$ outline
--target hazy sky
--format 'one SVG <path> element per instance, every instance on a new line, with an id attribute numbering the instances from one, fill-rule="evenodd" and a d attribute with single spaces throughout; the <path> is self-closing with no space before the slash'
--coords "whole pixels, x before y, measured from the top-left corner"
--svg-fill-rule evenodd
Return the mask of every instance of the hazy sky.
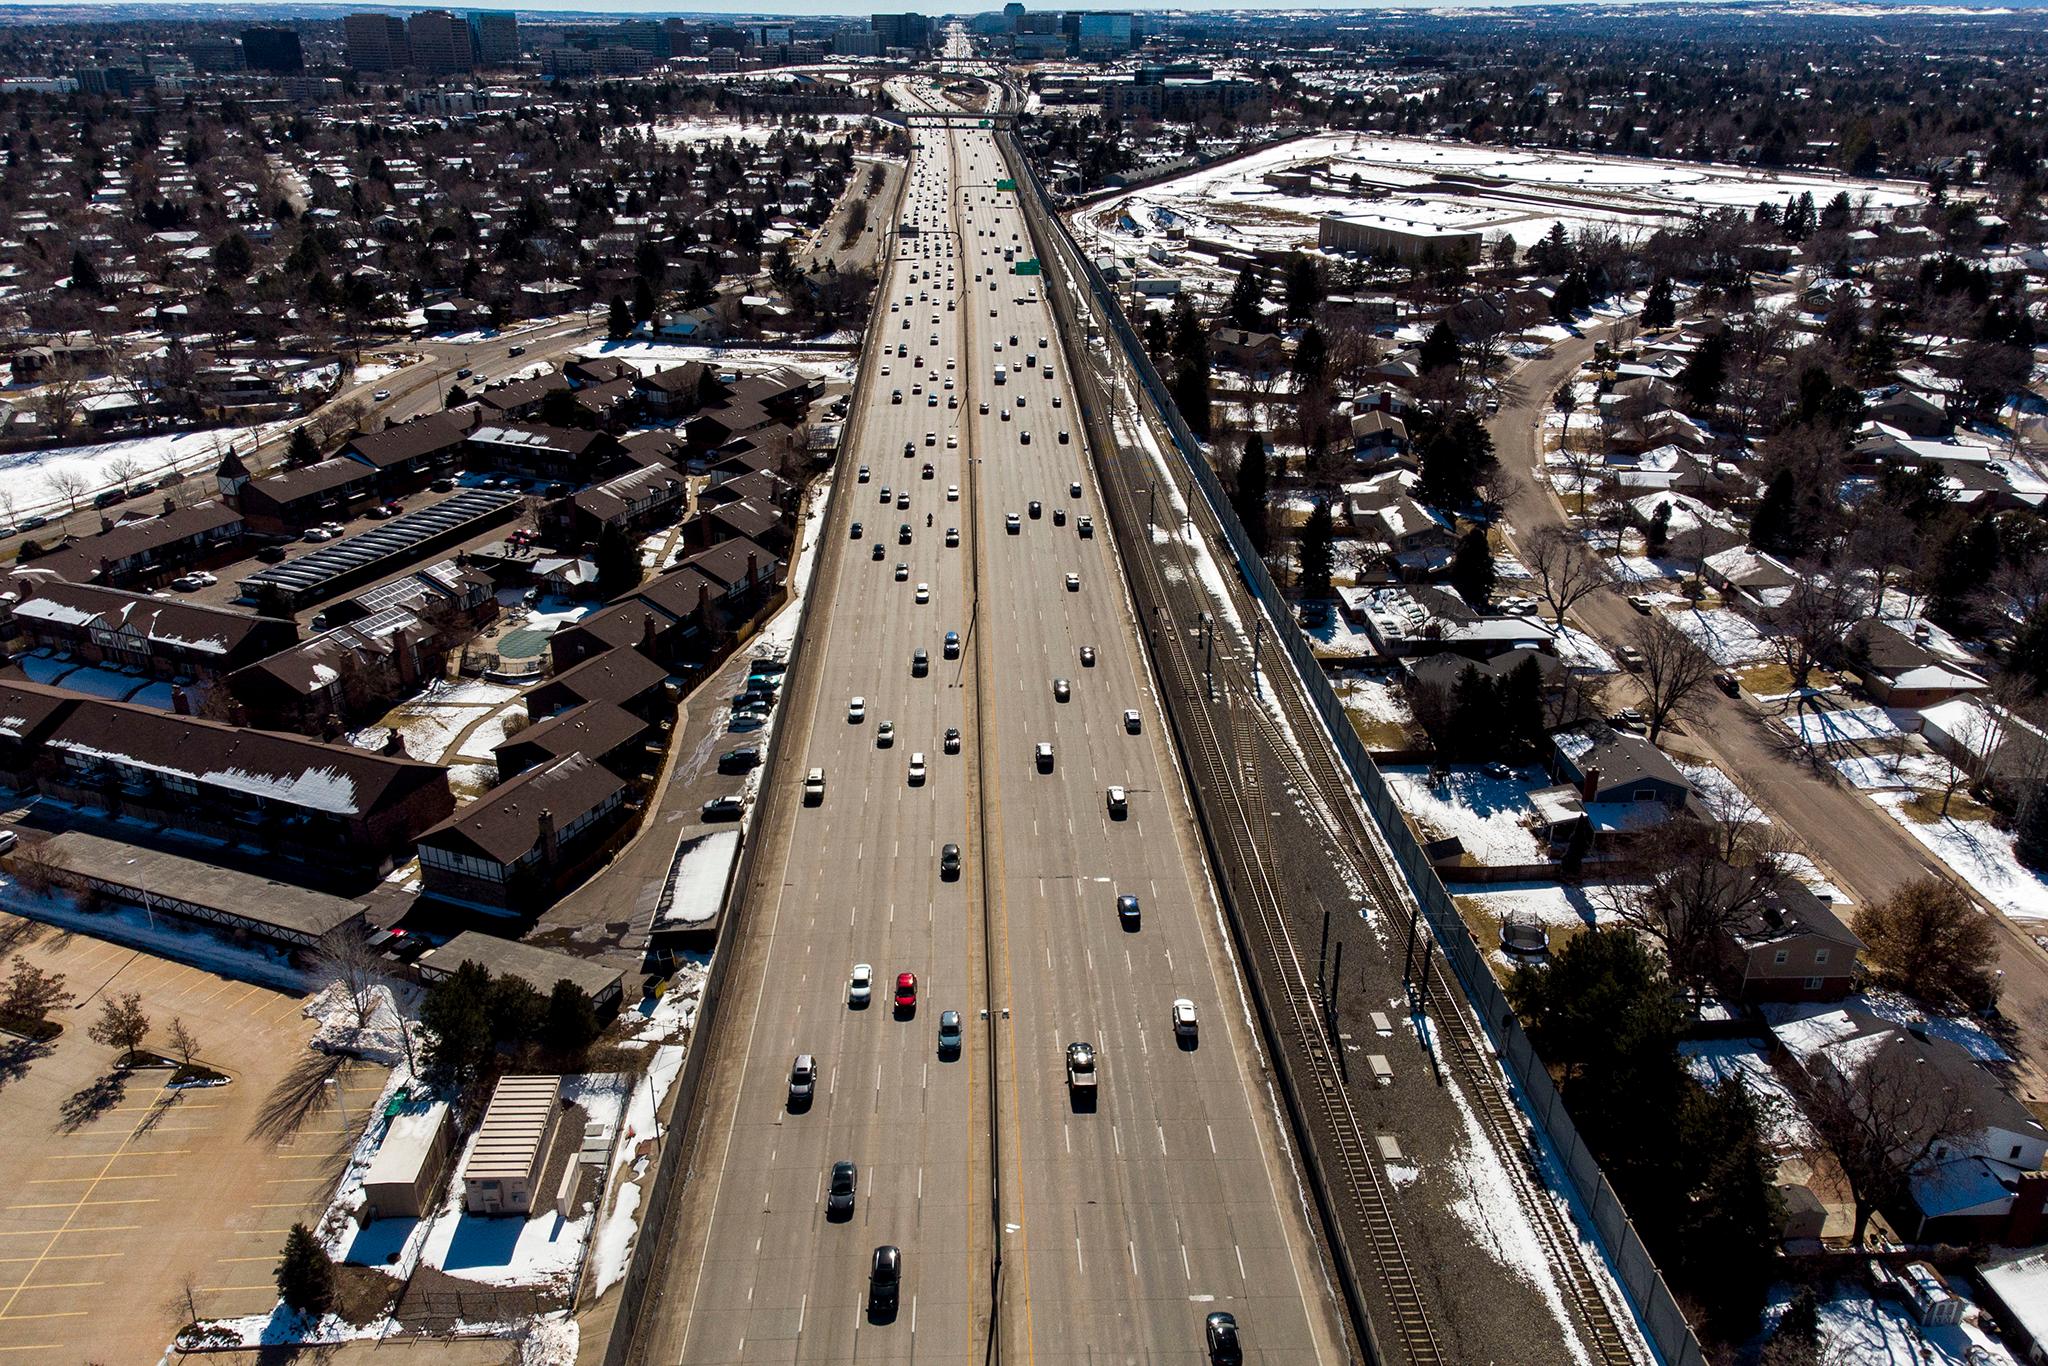
<path id="1" fill-rule="evenodd" d="M 762 16 L 843 14 L 865 18 L 869 13 L 915 10 L 935 16 L 1000 10 L 1005 0 L 953 0 L 942 8 L 915 0 L 872 0 L 864 5 L 847 0 L 672 0 L 438 0 L 420 0 L 416 3 L 367 0 L 359 7 L 328 0 L 270 0 L 267 10 L 314 9 L 337 15 L 351 9 L 416 9 L 443 8 L 455 11 L 490 9 L 542 14 L 637 15 L 745 14 Z M 1227 4 L 1146 5 L 1125 0 L 1061 0 L 1057 3 L 1030 3 L 1032 10 L 1125 9 L 1194 13 L 1210 10 L 1258 9 L 1315 12 L 1437 8 L 1506 8 L 1542 4 L 1572 4 L 1574 0 L 1382 0 L 1374 5 L 1303 3 L 1299 0 L 1232 0 Z M 0 0 L 0 9 L 30 7 L 43 10 L 133 3 L 137 0 Z M 211 13 L 249 8 L 228 0 L 215 4 L 166 1 L 145 6 L 170 14 L 182 9 Z M 1664 2 L 1660 0 L 1583 0 L 1603 5 Z"/>

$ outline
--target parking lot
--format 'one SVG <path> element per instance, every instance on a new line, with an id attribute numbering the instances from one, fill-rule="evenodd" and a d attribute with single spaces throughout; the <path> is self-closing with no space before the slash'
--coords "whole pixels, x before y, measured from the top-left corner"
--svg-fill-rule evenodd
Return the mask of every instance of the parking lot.
<path id="1" fill-rule="evenodd" d="M 57 1013 L 65 1031 L 45 1053 L 22 1057 L 20 1044 L 0 1071 L 0 1360 L 70 1363 L 156 1360 L 186 1318 L 266 1312 L 276 1301 L 271 1275 L 285 1233 L 294 1221 L 318 1219 L 349 1145 L 383 1086 L 385 1069 L 356 1064 L 321 1075 L 307 1066 L 312 1025 L 297 1013 L 302 999 L 0 913 L 0 943 L 47 970 L 64 973 L 79 1002 Z M 108 994 L 140 993 L 157 1048 L 175 1015 L 199 1040 L 198 1060 L 232 1078 L 227 1086 L 172 1090 L 165 1071 L 137 1071 L 121 1081 L 111 1071 L 112 1051 L 88 1040 L 86 1031 Z"/>

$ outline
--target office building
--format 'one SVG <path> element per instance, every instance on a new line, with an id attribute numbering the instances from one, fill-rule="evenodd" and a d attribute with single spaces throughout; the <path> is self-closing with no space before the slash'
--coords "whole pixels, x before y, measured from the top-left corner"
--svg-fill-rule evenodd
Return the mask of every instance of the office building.
<path id="1" fill-rule="evenodd" d="M 445 10 L 425 10 L 412 14 L 406 26 L 413 67 L 428 75 L 447 75 L 465 73 L 475 68 L 475 57 L 468 25 Z"/>
<path id="2" fill-rule="evenodd" d="M 240 71 L 245 66 L 241 44 L 232 38 L 201 38 L 188 44 L 186 51 L 189 60 L 196 71 L 207 73 L 220 73 Z"/>
<path id="3" fill-rule="evenodd" d="M 302 71 L 305 65 L 300 36 L 296 30 L 278 27 L 253 27 L 243 31 L 241 38 L 245 66 L 252 70 L 289 73 Z"/>
<path id="4" fill-rule="evenodd" d="M 517 60 L 519 53 L 519 40 L 516 16 L 508 12 L 473 11 L 467 17 L 472 39 L 472 47 L 479 64 L 488 67 L 509 65 Z"/>
<path id="5" fill-rule="evenodd" d="M 931 23 L 927 17 L 917 13 L 906 12 L 898 14 L 875 14 L 871 16 L 871 27 L 877 34 L 883 48 L 925 49 L 931 46 Z"/>
<path id="6" fill-rule="evenodd" d="M 344 24 L 347 65 L 356 70 L 366 72 L 383 72 L 403 69 L 411 64 L 409 43 L 405 23 L 397 17 L 383 14 L 354 14 L 346 17 Z"/>
<path id="7" fill-rule="evenodd" d="M 1078 15 L 1076 34 L 1076 52 L 1081 55 L 1090 55 L 1129 51 L 1134 44 L 1135 16 L 1130 12 L 1085 12 Z"/>

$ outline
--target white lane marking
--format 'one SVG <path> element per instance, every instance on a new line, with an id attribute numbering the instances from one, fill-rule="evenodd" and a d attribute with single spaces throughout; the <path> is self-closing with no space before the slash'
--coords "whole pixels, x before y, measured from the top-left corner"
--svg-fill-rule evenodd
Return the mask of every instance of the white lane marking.
<path id="1" fill-rule="evenodd" d="M 1166 1155 L 1167 1149 L 1166 1140 L 1163 1128 L 1163 1124 L 1156 1124 L 1160 1150 L 1162 1156 Z"/>
<path id="2" fill-rule="evenodd" d="M 1134 1277 L 1138 1275 L 1138 1266 L 1135 1251 L 1135 1242 L 1127 1240 L 1127 1247 L 1132 1268 L 1132 1273 Z"/>
<path id="3" fill-rule="evenodd" d="M 798 1335 L 801 1335 L 807 1310 L 808 1295 L 805 1293 L 800 1303 L 800 1307 L 799 1322 L 797 1328 Z"/>
<path id="4" fill-rule="evenodd" d="M 1209 1144 L 1213 1156 L 1218 1153 L 1217 1145 L 1213 1131 L 1213 1126 L 1205 1125 L 1208 1137 Z"/>
<path id="5" fill-rule="evenodd" d="M 1235 1254 L 1239 1271 L 1241 1281 L 1248 1280 L 1242 1256 L 1241 1249 L 1235 1244 L 1233 1244 L 1233 1250 Z"/>
<path id="6" fill-rule="evenodd" d="M 1191 1282 L 1192 1277 L 1187 1250 L 1184 1242 L 1180 1247 L 1181 1258 L 1183 1263 L 1184 1274 L 1184 1278 Z"/>

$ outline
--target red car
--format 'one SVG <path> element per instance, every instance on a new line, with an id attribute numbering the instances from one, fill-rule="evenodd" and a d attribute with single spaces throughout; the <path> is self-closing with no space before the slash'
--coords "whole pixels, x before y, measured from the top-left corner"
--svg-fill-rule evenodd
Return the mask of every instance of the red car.
<path id="1" fill-rule="evenodd" d="M 917 1001 L 917 980 L 915 974 L 907 971 L 899 974 L 896 981 L 895 1006 L 898 1011 L 907 1012 L 915 1009 Z"/>

